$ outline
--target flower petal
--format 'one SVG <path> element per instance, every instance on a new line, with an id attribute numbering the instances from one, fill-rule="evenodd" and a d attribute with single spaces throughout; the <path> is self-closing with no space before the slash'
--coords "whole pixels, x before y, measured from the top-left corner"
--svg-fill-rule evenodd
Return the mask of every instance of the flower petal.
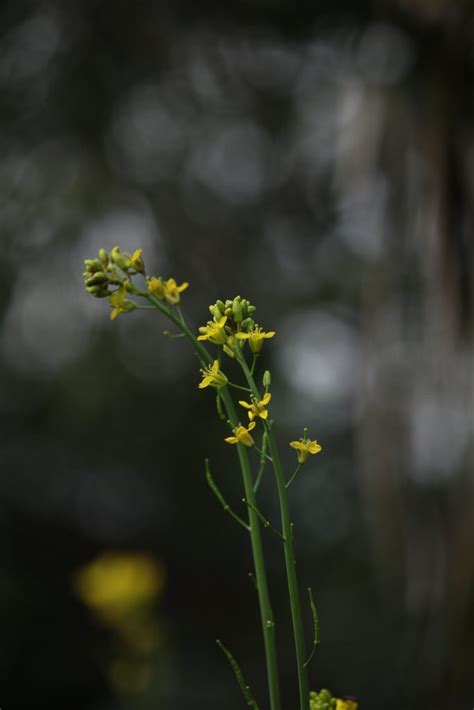
<path id="1" fill-rule="evenodd" d="M 247 409 L 251 409 L 252 407 L 253 406 L 245 401 L 239 401 L 239 404 Z"/>
<path id="2" fill-rule="evenodd" d="M 301 442 L 297 441 L 293 441 L 289 443 L 290 447 L 300 450 L 303 448 L 304 448 Z"/>

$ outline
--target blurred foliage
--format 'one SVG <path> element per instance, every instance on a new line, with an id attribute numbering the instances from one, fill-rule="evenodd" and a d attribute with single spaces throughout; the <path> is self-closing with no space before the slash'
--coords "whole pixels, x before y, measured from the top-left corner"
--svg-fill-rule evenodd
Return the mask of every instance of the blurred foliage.
<path id="1" fill-rule="evenodd" d="M 0 217 L 2 229 L 0 361 L 2 432 L 0 494 L 1 706 L 102 710 L 140 707 L 140 694 L 125 698 L 114 692 L 96 657 L 113 644 L 113 630 L 97 624 L 73 593 L 71 575 L 106 550 L 138 551 L 164 563 L 168 576 L 158 609 L 165 639 L 141 708 L 242 707 L 232 676 L 215 646 L 216 635 L 231 644 L 258 699 L 265 696 L 256 605 L 245 538 L 221 512 L 206 486 L 202 461 L 212 451 L 212 472 L 229 500 L 240 501 L 239 475 L 213 415 L 213 399 L 198 391 L 198 364 L 184 342 L 162 337 L 163 321 L 143 311 L 111 323 L 105 304 L 86 297 L 81 282 L 82 261 L 100 247 L 143 248 L 151 271 L 191 283 L 183 298 L 187 319 L 196 326 L 208 318 L 208 304 L 240 293 L 258 307 L 259 324 L 278 333 L 265 346 L 262 365 L 273 372 L 273 410 L 283 442 L 296 438 L 305 423 L 324 448 L 291 488 L 302 586 L 313 586 L 321 619 L 321 643 L 312 672 L 312 686 L 356 697 L 363 710 L 471 707 L 474 689 L 471 670 L 474 649 L 472 471 L 473 192 L 473 15 L 471 2 L 439 0 L 295 3 L 282 1 L 133 3 L 94 0 L 88 3 L 10 2 L 0 8 Z M 287 707 L 293 702 L 293 660 L 285 618 L 287 607 L 278 541 L 267 539 Z M 115 675 L 139 683 L 142 671 L 119 665 Z M 273 481 L 264 479 L 265 509 L 272 514 Z M 292 468 L 294 453 L 287 447 L 285 462 Z"/>

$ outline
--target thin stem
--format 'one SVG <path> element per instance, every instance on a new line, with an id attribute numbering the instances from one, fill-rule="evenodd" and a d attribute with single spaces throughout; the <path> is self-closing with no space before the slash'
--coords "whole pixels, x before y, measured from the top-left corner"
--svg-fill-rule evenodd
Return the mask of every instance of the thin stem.
<path id="1" fill-rule="evenodd" d="M 228 384 L 228 385 L 232 387 L 246 392 L 247 393 L 251 393 L 251 389 L 235 384 L 229 381 Z"/>
<path id="2" fill-rule="evenodd" d="M 255 445 L 254 444 L 254 448 L 261 456 L 261 462 L 263 458 L 263 460 L 267 460 L 272 463 L 272 458 L 267 453 L 260 449 Z"/>
<path id="3" fill-rule="evenodd" d="M 270 602 L 259 520 L 257 515 L 253 510 L 249 509 L 250 538 L 255 570 L 255 574 L 264 643 L 271 710 L 281 710 L 281 705 L 275 637 L 275 625 Z M 196 350 L 201 366 L 212 365 L 213 359 L 203 344 L 196 337 L 184 322 L 179 320 L 159 299 L 149 292 L 144 296 L 177 325 L 191 342 Z M 255 505 L 256 501 L 253 489 L 253 482 L 250 464 L 246 447 L 238 442 L 236 448 L 238 453 L 242 474 L 245 496 L 248 501 Z M 220 388 L 220 394 L 232 427 L 238 426 L 238 417 L 228 387 Z"/>
<path id="4" fill-rule="evenodd" d="M 176 310 L 180 319 L 183 324 L 185 324 L 185 320 L 180 307 L 177 303 L 176 308 Z"/>
<path id="5" fill-rule="evenodd" d="M 288 496 L 276 441 L 271 424 L 267 420 L 264 424 L 267 435 L 277 487 L 280 509 L 282 530 L 284 538 L 284 549 L 285 563 L 294 637 L 296 655 L 299 691 L 299 703 L 300 710 L 308 710 L 309 704 L 309 689 L 307 673 L 305 666 L 305 647 L 301 608 L 296 571 L 296 564 L 293 545 L 293 531 L 289 511 Z M 254 396 L 261 400 L 261 396 L 244 357 L 236 355 Z"/>
<path id="6" fill-rule="evenodd" d="M 248 524 L 243 521 L 231 508 L 225 499 L 211 475 L 209 462 L 206 458 L 205 463 L 206 478 L 209 486 L 221 504 L 223 510 L 229 514 L 232 518 L 249 532 L 250 532 L 250 528 Z"/>
<path id="7" fill-rule="evenodd" d="M 257 353 L 254 353 L 251 367 L 250 372 L 253 377 L 255 367 L 257 361 L 258 355 Z"/>
<path id="8" fill-rule="evenodd" d="M 257 507 L 251 504 L 244 498 L 242 500 L 249 508 L 255 512 L 261 521 L 264 527 L 269 529 L 277 535 L 281 540 L 285 541 L 284 536 L 273 526 L 271 524 L 264 516 Z"/>
<path id="9" fill-rule="evenodd" d="M 302 466 L 302 464 L 298 464 L 298 465 L 295 471 L 291 477 L 286 484 L 286 488 L 288 489 L 291 484 L 296 478 Z"/>

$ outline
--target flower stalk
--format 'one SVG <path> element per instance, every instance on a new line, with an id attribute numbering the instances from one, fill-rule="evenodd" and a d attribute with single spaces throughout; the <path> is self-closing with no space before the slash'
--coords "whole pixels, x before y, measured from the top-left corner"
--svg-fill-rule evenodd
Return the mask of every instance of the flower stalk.
<path id="1" fill-rule="evenodd" d="M 226 442 L 235 446 L 240 464 L 247 515 L 245 519 L 234 512 L 212 477 L 208 459 L 204 463 L 207 483 L 225 512 L 249 534 L 255 574 L 249 573 L 257 590 L 265 654 L 270 710 L 282 710 L 276 649 L 275 624 L 270 599 L 260 527 L 268 529 L 278 537 L 283 547 L 294 640 L 299 693 L 299 710 L 317 710 L 320 706 L 338 710 L 356 710 L 357 705 L 354 701 L 335 698 L 326 690 L 310 693 L 306 669 L 314 655 L 319 641 L 319 619 L 311 590 L 308 591 L 314 630 L 313 644 L 310 654 L 306 657 L 302 615 L 293 542 L 293 525 L 290 515 L 287 489 L 295 480 L 308 458 L 322 450 L 317 440 L 309 440 L 305 427 L 303 438 L 289 443 L 297 451 L 298 466 L 286 483 L 269 409 L 272 398 L 270 371 L 264 371 L 262 394 L 255 381 L 256 364 L 264 343 L 275 336 L 274 330 L 266 332 L 254 322 L 255 306 L 240 296 L 225 301 L 219 300 L 209 308 L 212 318 L 195 333 L 187 326 L 180 308 L 181 294 L 190 286 L 186 281 L 179 285 L 175 279 L 147 276 L 140 248 L 131 255 L 114 246 L 109 255 L 101 248 L 98 258 L 85 261 L 84 281 L 86 292 L 98 298 L 107 298 L 112 309 L 111 320 L 137 309 L 156 309 L 172 321 L 178 329 L 178 334 L 164 333 L 173 338 L 184 337 L 190 341 L 200 362 L 202 378 L 198 385 L 200 389 L 215 389 L 217 415 L 230 426 L 232 435 L 225 438 Z M 280 530 L 273 526 L 257 506 L 257 494 L 267 461 L 273 468 L 280 511 Z M 218 641 L 218 645 L 227 657 L 248 705 L 258 710 L 258 706 L 243 678 L 242 672 L 231 653 Z M 222 353 L 238 362 L 247 386 L 230 382 L 222 367 Z M 249 421 L 243 424 L 238 416 L 230 388 L 247 392 L 247 399 L 238 401 Z M 249 448 L 259 452 L 259 467 L 255 476 L 250 463 Z M 261 449 L 256 446 L 254 437 L 258 426 L 261 432 Z M 132 279 L 138 275 L 143 279 L 145 288 L 139 288 Z M 250 368 L 244 353 L 246 347 L 250 350 L 251 362 Z M 210 355 L 207 344 L 218 350 L 216 356 Z M 149 305 L 141 305 L 129 296 L 147 301 Z"/>
<path id="2" fill-rule="evenodd" d="M 265 421 L 264 425 L 276 481 L 280 510 L 286 573 L 293 628 L 297 667 L 299 691 L 299 704 L 300 710 L 308 710 L 309 687 L 306 666 L 306 655 L 301 608 L 296 571 L 296 563 L 293 544 L 293 533 L 289 510 L 289 505 L 287 491 L 277 445 L 272 425 L 269 421 Z M 257 401 L 261 401 L 262 397 L 242 353 L 238 353 L 236 356 L 254 396 Z"/>

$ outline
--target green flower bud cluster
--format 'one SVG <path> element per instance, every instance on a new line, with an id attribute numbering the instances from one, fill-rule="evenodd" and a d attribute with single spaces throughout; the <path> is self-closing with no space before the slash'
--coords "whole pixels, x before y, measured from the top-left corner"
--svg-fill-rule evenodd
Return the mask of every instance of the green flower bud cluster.
<path id="1" fill-rule="evenodd" d="M 98 258 L 92 259 L 88 259 L 84 260 L 85 270 L 83 273 L 84 282 L 86 291 L 95 297 L 102 298 L 110 295 L 109 286 L 123 286 L 130 291 L 132 287 L 131 283 L 128 279 L 131 274 L 144 273 L 144 265 L 141 255 L 141 250 L 137 250 L 132 256 L 126 253 L 121 253 L 120 248 L 116 246 L 111 251 L 109 255 L 102 247 L 98 253 Z M 122 271 L 126 279 L 117 272 L 117 268 Z"/>
<path id="2" fill-rule="evenodd" d="M 337 699 L 333 697 L 329 690 L 323 688 L 319 693 L 315 692 L 310 692 L 310 710 L 335 710 L 337 702 Z"/>
<path id="3" fill-rule="evenodd" d="M 236 330 L 247 332 L 251 330 L 255 325 L 252 315 L 257 309 L 246 299 L 241 298 L 241 296 L 237 296 L 233 299 L 224 301 L 218 299 L 215 304 L 209 306 L 210 313 L 217 322 L 226 315 L 227 317 L 227 325 L 234 325 Z"/>

